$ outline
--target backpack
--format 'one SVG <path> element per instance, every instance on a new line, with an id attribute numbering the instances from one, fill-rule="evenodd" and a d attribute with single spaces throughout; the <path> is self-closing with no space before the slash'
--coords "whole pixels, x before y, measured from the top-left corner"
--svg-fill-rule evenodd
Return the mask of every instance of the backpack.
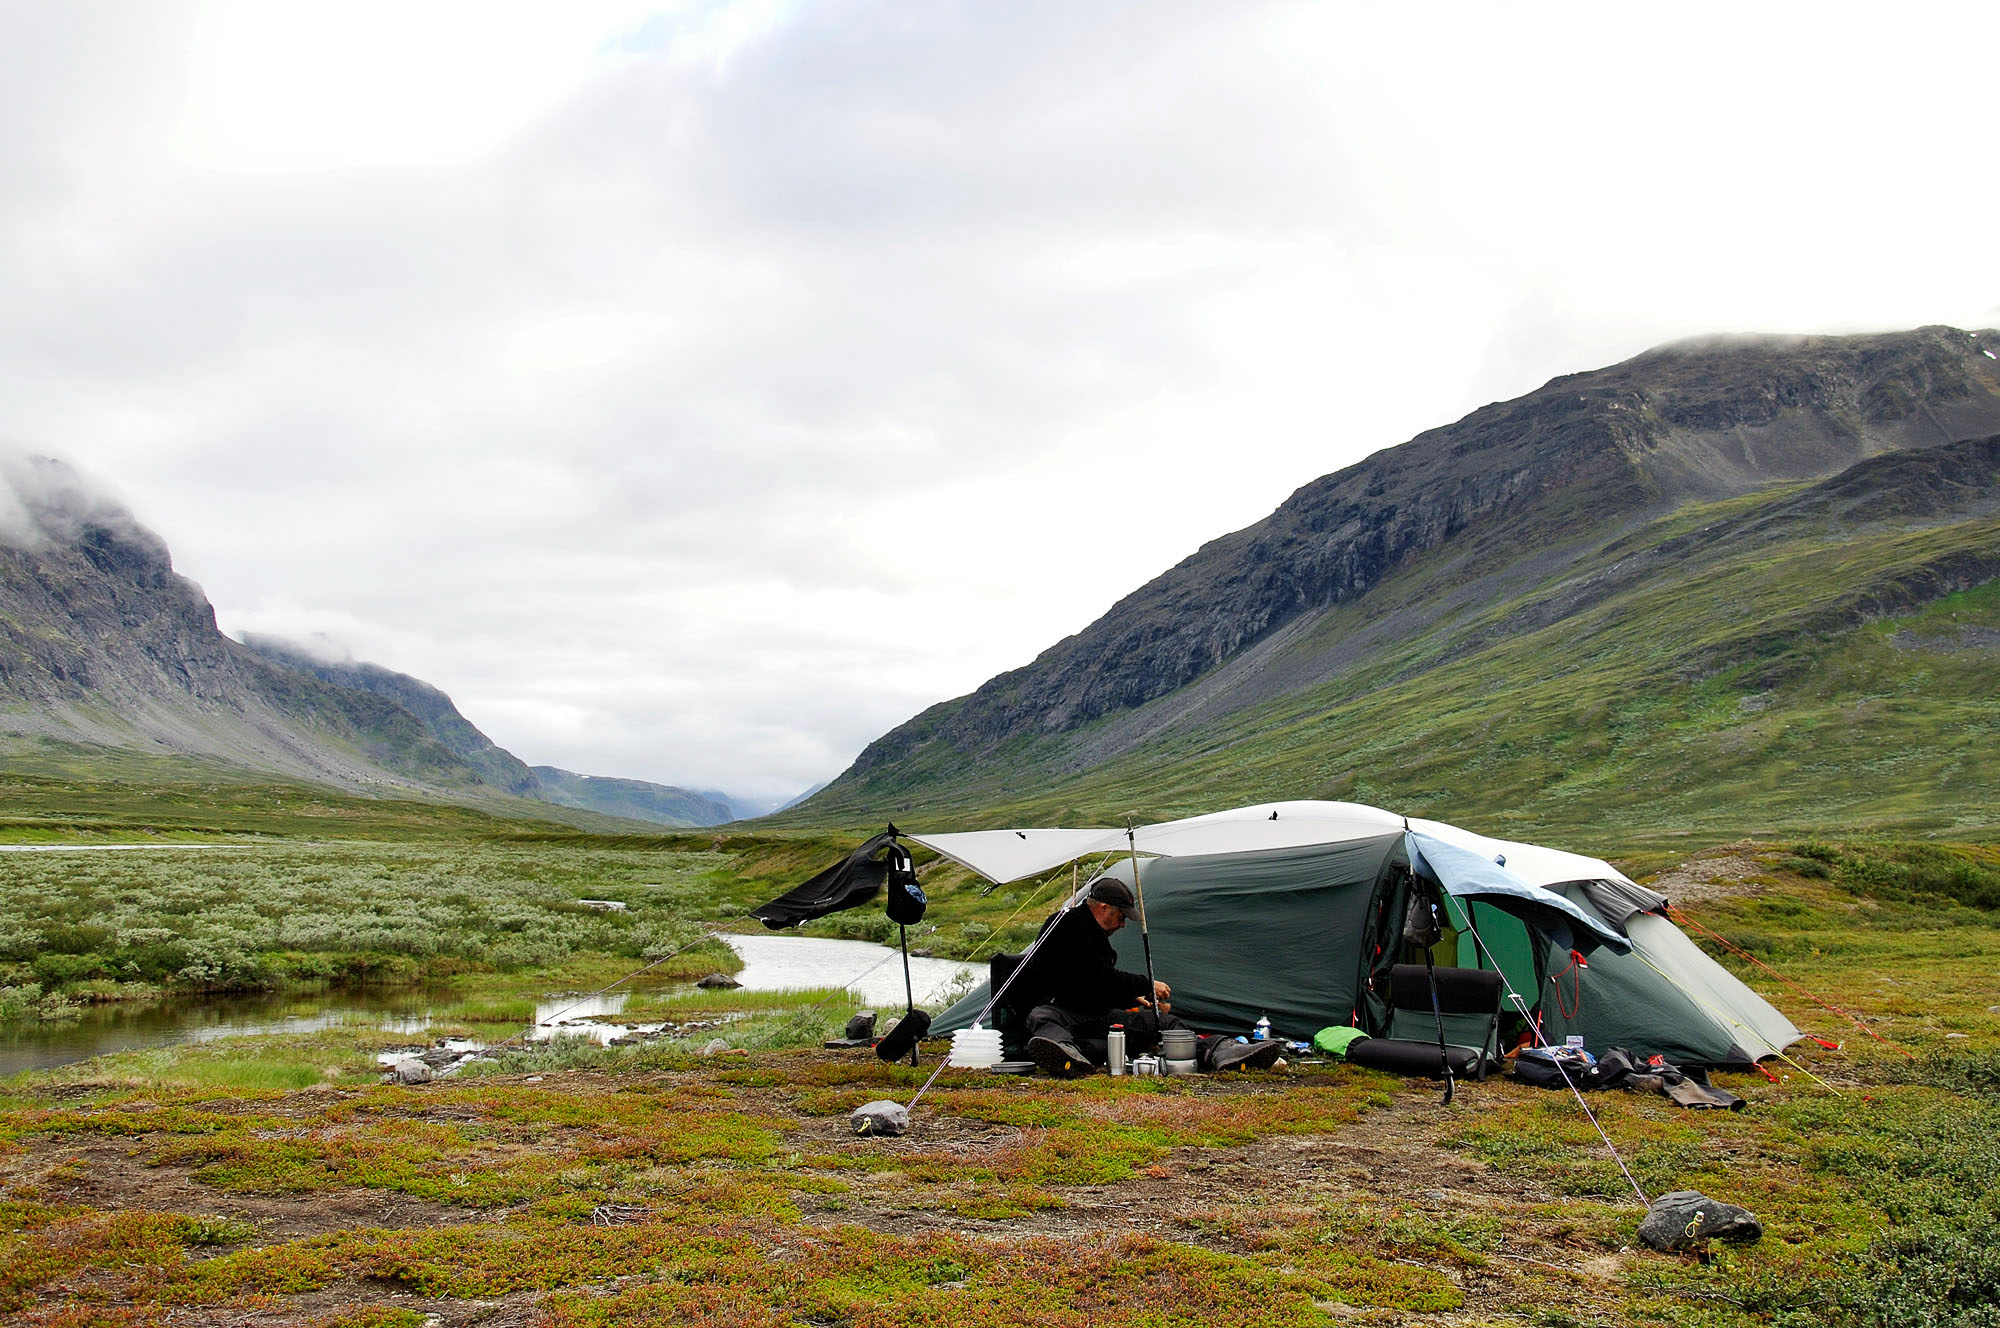
<path id="1" fill-rule="evenodd" d="M 1630 1053 L 1622 1048 L 1609 1048 L 1601 1059 L 1580 1048 L 1558 1047 L 1526 1047 L 1515 1055 L 1512 1077 L 1525 1083 L 1543 1087 L 1562 1088 L 1568 1085 L 1587 1091 L 1619 1087 L 1633 1074 L 1635 1066 Z"/>

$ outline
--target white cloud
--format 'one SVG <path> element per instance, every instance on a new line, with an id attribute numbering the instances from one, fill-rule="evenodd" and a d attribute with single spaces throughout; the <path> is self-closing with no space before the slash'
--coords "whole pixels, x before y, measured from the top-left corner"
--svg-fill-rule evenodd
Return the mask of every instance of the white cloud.
<path id="1" fill-rule="evenodd" d="M 447 689 L 475 722 L 530 762 L 775 795 L 827 778 L 890 724 L 1032 656 L 1207 539 L 1257 519 L 1300 484 L 1489 401 L 1685 334 L 2000 322 L 2000 261 L 1979 230 L 1997 191 L 1983 163 L 1992 16 L 1917 6 L 1887 20 L 1823 6 L 1372 10 L 1316 5 L 795 5 L 792 4 L 21 6 L 0 9 L 0 432 L 103 475 L 212 595 L 225 628 L 326 636 Z"/>

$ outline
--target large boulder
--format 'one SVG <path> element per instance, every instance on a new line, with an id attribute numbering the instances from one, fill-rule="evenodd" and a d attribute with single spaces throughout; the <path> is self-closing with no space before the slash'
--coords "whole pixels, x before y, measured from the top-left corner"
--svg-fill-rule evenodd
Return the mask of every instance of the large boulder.
<path id="1" fill-rule="evenodd" d="M 1667 1253 L 1683 1253 L 1711 1238 L 1745 1243 L 1759 1240 L 1763 1234 L 1761 1224 L 1749 1211 L 1739 1206 L 1710 1199 L 1695 1191 L 1675 1191 L 1661 1196 L 1654 1202 L 1638 1230 L 1639 1240 L 1653 1249 Z"/>

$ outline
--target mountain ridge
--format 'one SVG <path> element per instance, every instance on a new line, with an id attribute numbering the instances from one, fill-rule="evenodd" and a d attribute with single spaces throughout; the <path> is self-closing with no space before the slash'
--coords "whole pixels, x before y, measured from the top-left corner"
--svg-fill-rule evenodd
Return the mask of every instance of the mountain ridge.
<path id="1" fill-rule="evenodd" d="M 1953 491 L 1978 506 L 1991 498 L 1984 438 L 2000 433 L 2000 334 L 1937 328 L 1853 338 L 1709 339 L 1657 348 L 1608 368 L 1561 376 L 1535 392 L 1487 407 L 1302 486 L 1265 520 L 1214 540 L 1116 603 L 1093 624 L 965 696 L 933 706 L 874 742 L 805 812 L 808 819 L 886 802 L 904 810 L 927 799 L 970 811 L 970 788 L 998 789 L 1004 770 L 1087 794 L 1089 775 L 1183 732 L 1227 748 L 1247 742 L 1229 718 L 1375 668 L 1375 659 L 1403 652 L 1403 676 L 1414 676 L 1588 609 L 1577 585 L 1567 606 L 1536 589 L 1589 570 L 1601 598 L 1635 577 L 1601 558 L 1622 539 L 1641 539 L 1652 565 L 1670 565 L 1674 554 L 1645 542 L 1677 514 L 1742 500 L 1759 510 L 1770 496 L 1846 478 L 1815 496 L 1814 514 L 1775 508 L 1756 520 L 1818 526 L 1942 518 Z M 1955 571 L 1913 572 L 1910 593 L 1875 598 L 1916 605 L 1988 567 L 1983 551 L 1960 550 Z M 1533 601 L 1541 613 L 1489 622 L 1486 639 L 1447 646 L 1456 624 L 1498 603 L 1520 608 Z"/>

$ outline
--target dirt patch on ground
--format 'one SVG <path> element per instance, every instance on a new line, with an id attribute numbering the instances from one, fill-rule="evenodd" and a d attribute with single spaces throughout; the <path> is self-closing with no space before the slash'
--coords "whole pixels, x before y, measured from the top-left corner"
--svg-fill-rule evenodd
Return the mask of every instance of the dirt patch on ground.
<path id="1" fill-rule="evenodd" d="M 1681 906 L 1754 893 L 1760 889 L 1755 878 L 1769 870 L 1753 855 L 1757 846 L 1751 841 L 1741 841 L 1703 852 L 1660 874 L 1647 884 L 1650 888 L 1667 897 L 1672 905 Z"/>

